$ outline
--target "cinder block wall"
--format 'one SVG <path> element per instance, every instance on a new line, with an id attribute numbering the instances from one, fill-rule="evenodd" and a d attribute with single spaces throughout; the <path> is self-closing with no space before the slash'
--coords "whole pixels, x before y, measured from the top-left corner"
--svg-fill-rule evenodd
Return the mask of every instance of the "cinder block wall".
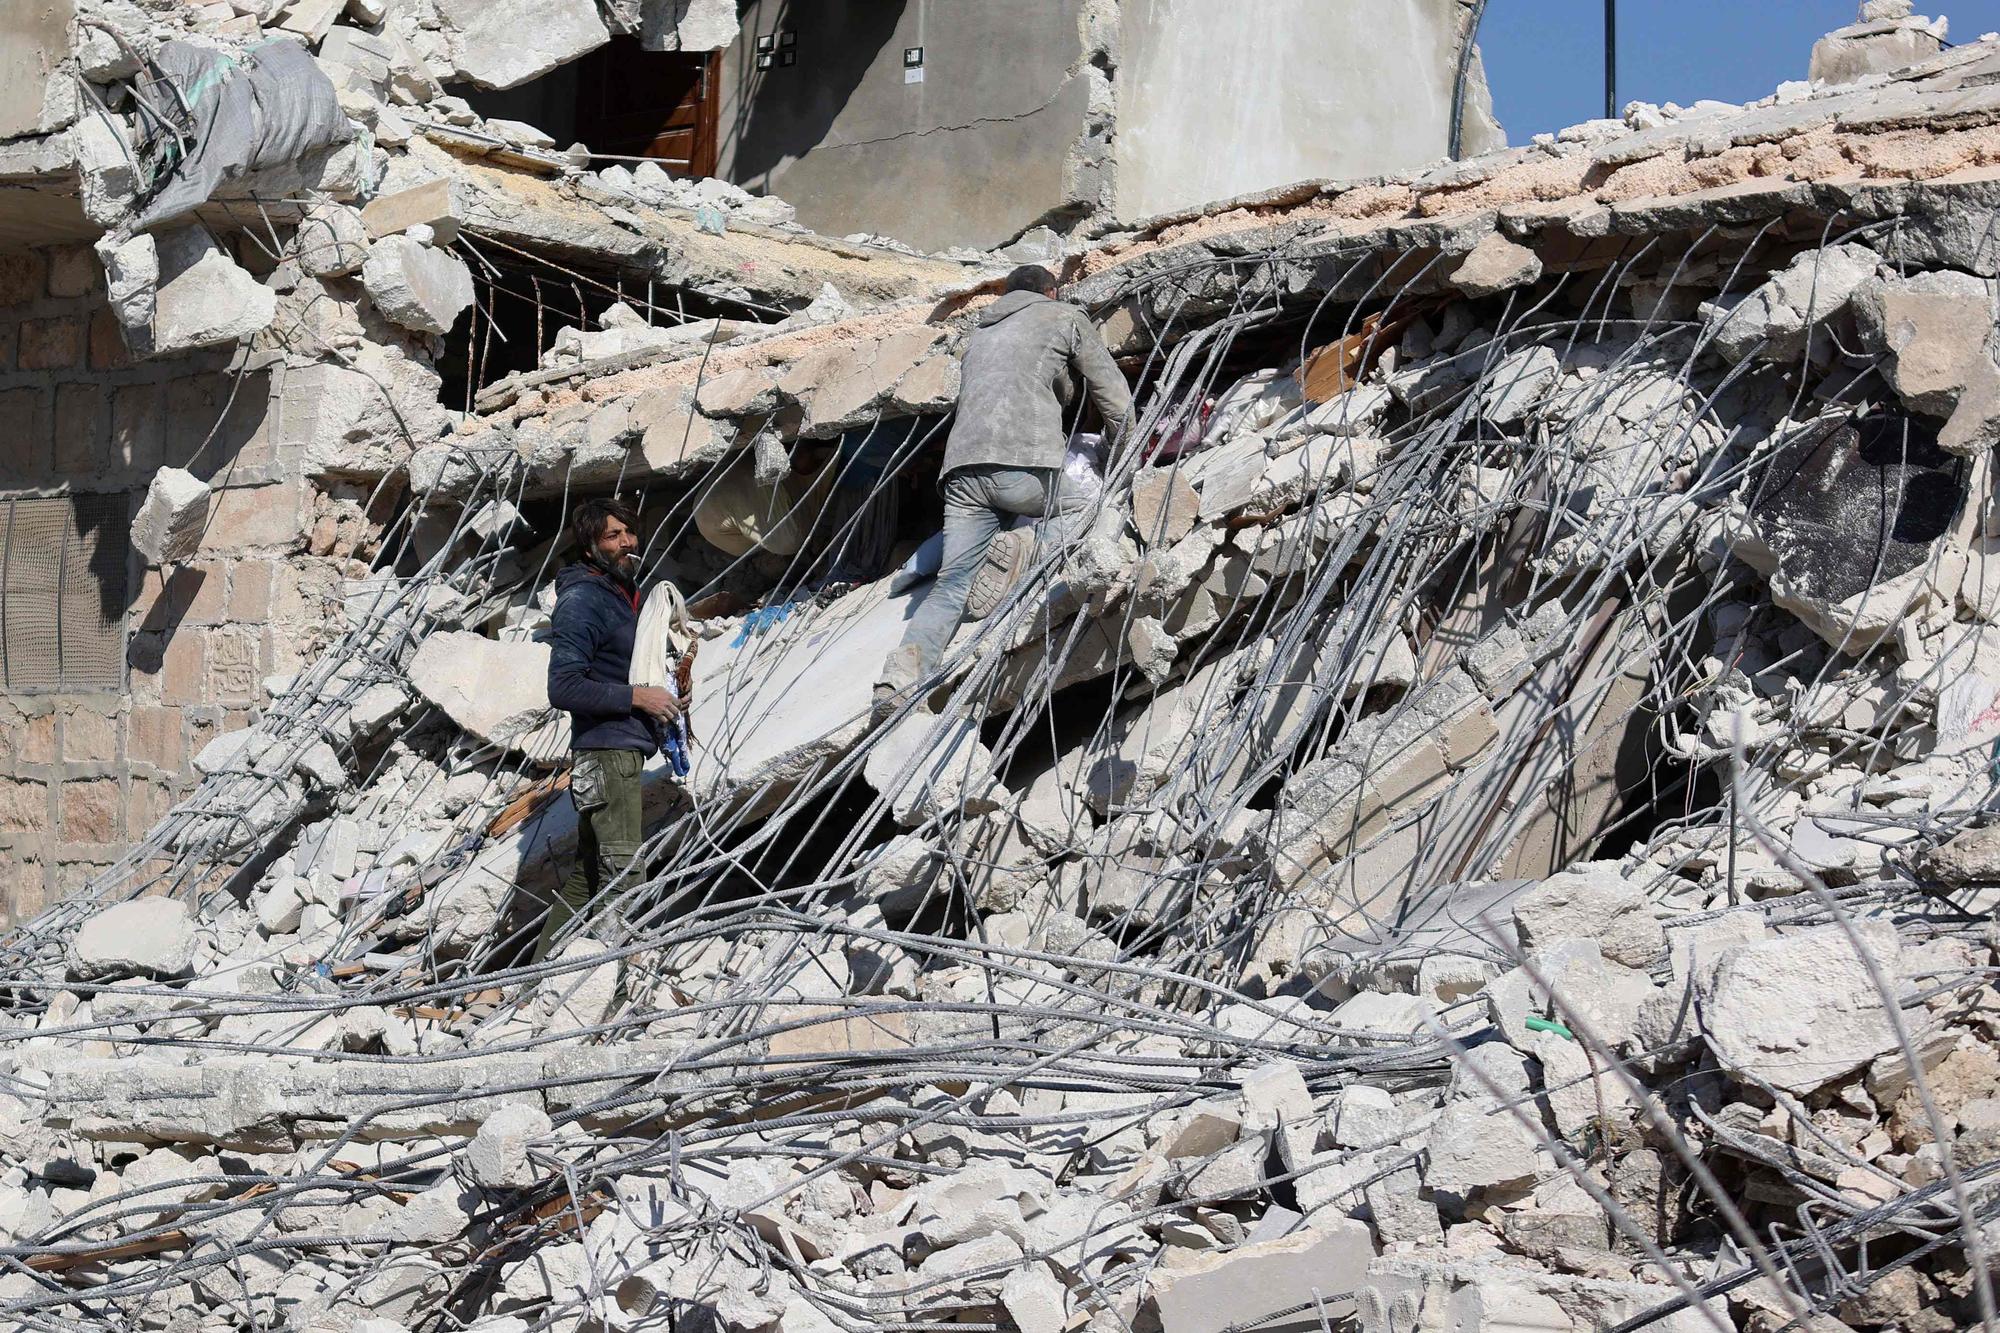
<path id="1" fill-rule="evenodd" d="M 213 352 L 134 363 L 106 304 L 101 268 L 88 245 L 0 253 L 0 496 L 123 492 L 132 511 L 160 465 L 185 466 L 220 488 L 198 556 L 163 573 L 133 562 L 126 573 L 124 688 L 90 693 L 10 693 L 0 686 L 0 905 L 15 920 L 76 889 L 127 850 L 193 781 L 193 758 L 215 735 L 246 725 L 265 698 L 264 680 L 299 669 L 337 613 L 338 561 L 334 551 L 339 506 L 307 481 L 276 428 L 265 354 Z"/>

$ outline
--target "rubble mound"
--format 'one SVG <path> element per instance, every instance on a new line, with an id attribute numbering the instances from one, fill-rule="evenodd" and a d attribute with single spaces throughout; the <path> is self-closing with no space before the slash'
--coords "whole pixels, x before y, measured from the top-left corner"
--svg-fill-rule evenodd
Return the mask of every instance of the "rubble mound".
<path id="1" fill-rule="evenodd" d="M 1081 257 L 1083 301 L 1137 380 L 1142 419 L 1078 465 L 1097 499 L 983 618 L 962 627 L 926 691 L 880 716 L 869 688 L 930 577 L 892 517 L 957 394 L 955 356 L 984 295 L 803 303 L 775 324 L 710 317 L 666 336 L 623 304 L 419 439 L 356 427 L 408 497 L 343 588 L 339 641 L 278 686 L 255 722 L 200 752 L 201 781 L 114 870 L 5 936 L 9 1024 L 0 1048 L 0 1310 L 22 1328 L 506 1333 L 648 1329 L 1242 1333 L 1262 1329 L 1952 1329 L 1991 1319 L 2000 1238 L 2000 871 L 1992 815 L 2000 698 L 1993 422 L 1994 42 L 1935 52 L 1882 3 L 1826 64 L 1913 45 L 1925 63 L 1744 108 L 1646 109 L 1474 162 L 1142 225 Z M 647 764 L 647 842 L 537 963 L 539 915 L 577 840 L 561 728 L 536 690 L 565 501 L 622 488 L 644 502 L 650 577 L 684 581 L 699 621 L 687 774 Z M 444 325 L 463 297 L 454 189 L 415 180 L 297 242 L 411 333 Z M 335 6 L 283 11 L 353 61 L 378 133 L 437 62 L 498 86 L 596 36 L 596 8 L 571 4 L 527 45 L 493 26 L 521 7 L 439 3 L 424 59 L 334 33 Z M 706 244 L 776 245 L 782 211 L 612 168 L 575 191 L 696 203 Z M 703 550 L 701 505 L 722 489 L 785 505 L 786 543 Z M 146 521 L 170 550 L 194 500 L 164 490 Z"/>

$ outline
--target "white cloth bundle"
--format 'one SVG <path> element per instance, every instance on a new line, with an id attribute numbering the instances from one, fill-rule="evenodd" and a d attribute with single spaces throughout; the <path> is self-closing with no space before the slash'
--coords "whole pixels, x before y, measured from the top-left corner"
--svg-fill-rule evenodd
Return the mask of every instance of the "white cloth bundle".
<path id="1" fill-rule="evenodd" d="M 655 585 L 647 595 L 638 618 L 629 679 L 632 685 L 676 689 L 675 674 L 678 663 L 695 637 L 684 598 L 673 583 L 664 581 Z"/>

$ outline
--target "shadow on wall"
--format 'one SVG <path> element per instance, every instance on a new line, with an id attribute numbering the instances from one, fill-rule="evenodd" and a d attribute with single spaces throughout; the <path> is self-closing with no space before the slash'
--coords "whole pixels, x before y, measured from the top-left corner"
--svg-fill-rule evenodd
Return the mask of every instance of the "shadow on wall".
<path id="1" fill-rule="evenodd" d="M 745 9 L 734 62 L 741 75 L 733 116 L 721 127 L 720 162 L 733 163 L 732 180 L 745 188 L 770 191 L 770 173 L 785 162 L 802 156 L 822 143 L 885 44 L 893 39 L 909 0 L 756 0 Z M 798 65 L 758 70 L 756 37 L 789 30 L 798 33 Z"/>

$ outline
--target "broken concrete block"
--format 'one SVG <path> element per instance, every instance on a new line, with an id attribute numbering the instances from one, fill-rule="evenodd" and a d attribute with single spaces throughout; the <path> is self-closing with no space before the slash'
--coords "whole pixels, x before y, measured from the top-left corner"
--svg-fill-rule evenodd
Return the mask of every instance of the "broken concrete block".
<path id="1" fill-rule="evenodd" d="M 1918 869 L 1948 885 L 1979 885 L 2000 883 L 2000 823 L 1983 828 L 1965 830 L 1957 834 L 1947 842 L 1917 857 Z"/>
<path id="2" fill-rule="evenodd" d="M 428 246 L 405 234 L 378 239 L 370 248 L 362 267 L 362 280 L 379 314 L 397 323 L 420 332 L 435 334 L 445 333 L 474 299 L 473 277 L 464 262 L 448 252 Z"/>
<path id="3" fill-rule="evenodd" d="M 1272 462 L 1262 437 L 1253 434 L 1246 434 L 1209 449 L 1171 469 L 1200 491 L 1198 519 L 1211 519 L 1245 507 L 1256 497 Z M 1152 492 L 1169 474 L 1169 469 L 1149 469 L 1137 475 L 1134 482 L 1135 515 L 1144 514 L 1157 523 L 1161 498 Z M 1156 548 L 1170 543 L 1152 541 L 1150 530 L 1141 534 Z M 1138 508 L 1143 494 L 1145 509 Z"/>
<path id="4" fill-rule="evenodd" d="M 153 1206 L 160 1211 L 138 1214 L 122 1222 L 126 1230 L 136 1230 L 155 1223 L 166 1214 L 219 1197 L 227 1188 L 222 1163 L 213 1156 L 192 1147 L 170 1146 L 152 1149 L 123 1169 L 118 1176 L 119 1187 L 126 1191 L 147 1190 L 132 1203 Z"/>
<path id="5" fill-rule="evenodd" d="M 1421 996 L 1375 991 L 1362 991 L 1352 996 L 1333 1011 L 1326 1020 L 1335 1026 L 1356 1034 L 1402 1034 L 1422 1031 L 1433 1010 L 1431 1003 Z"/>
<path id="6" fill-rule="evenodd" d="M 421 447 L 449 429 L 449 418 L 439 402 L 440 379 L 430 367 L 391 348 L 364 343 L 344 364 L 326 362 L 287 368 L 272 375 L 278 405 L 271 418 L 276 443 L 316 478 L 379 478 L 401 467 L 415 447 Z"/>
<path id="7" fill-rule="evenodd" d="M 319 42 L 326 36 L 345 7 L 345 0 L 293 0 L 284 9 L 276 25 L 282 30 L 298 34 L 308 45 Z"/>
<path id="8" fill-rule="evenodd" d="M 1192 530 L 1202 504 L 1202 498 L 1178 467 L 1144 469 L 1132 481 L 1132 509 L 1134 523 L 1142 542 L 1149 547 L 1164 547 L 1178 541 Z"/>
<path id="9" fill-rule="evenodd" d="M 348 276 L 361 270 L 368 248 L 368 234 L 361 214 L 346 205 L 329 202 L 314 205 L 301 216 L 297 231 L 296 255 L 302 272 L 315 277 Z"/>
<path id="10" fill-rule="evenodd" d="M 933 1247 L 953 1246 L 997 1231 L 1026 1246 L 1029 1239 L 1028 1220 L 1044 1212 L 1050 1182 L 1033 1171 L 996 1162 L 973 1162 L 948 1176 L 926 1182 L 915 1190 L 915 1206 L 910 1216 Z"/>
<path id="11" fill-rule="evenodd" d="M 1521 1123 L 1514 1112 L 1486 1100 L 1462 1100 L 1448 1103 L 1426 1136 L 1428 1160 L 1424 1181 L 1432 1190 L 1462 1196 L 1477 1190 L 1516 1186 L 1533 1180 L 1543 1160 L 1539 1135 Z"/>
<path id="12" fill-rule="evenodd" d="M 955 405 L 960 391 L 961 369 L 958 358 L 948 354 L 939 354 L 922 361 L 899 381 L 889 397 L 889 404 L 899 411 L 914 414 L 927 414 L 948 411 Z"/>
<path id="13" fill-rule="evenodd" d="M 1371 1265 L 1367 1281 L 1357 1295 L 1357 1314 L 1360 1333 L 1410 1333 L 1417 1329 L 1449 1329 L 1456 1333 L 1582 1333 L 1585 1329 L 1610 1327 L 1615 1316 L 1578 1323 L 1554 1298 L 1530 1287 L 1531 1274 L 1495 1265 L 1449 1265 L 1417 1260 L 1384 1260 Z M 1711 1325 L 1699 1321 L 1674 1328 L 1673 1333 L 1688 1333 Z M 1584 1298 L 1590 1308 L 1602 1303 Z"/>
<path id="14" fill-rule="evenodd" d="M 198 550 L 209 513 L 210 486 L 182 468 L 161 468 L 154 476 L 132 523 L 130 537 L 133 548 L 154 567 L 190 558 Z"/>
<path id="15" fill-rule="evenodd" d="M 159 278 L 154 300 L 148 352 L 156 356 L 239 341 L 267 328 L 276 314 L 276 294 L 231 260 L 202 226 L 191 226 L 157 233 Z"/>
<path id="16" fill-rule="evenodd" d="M 856 882 L 857 891 L 867 900 L 876 904 L 886 914 L 901 918 L 918 910 L 939 865 L 938 849 L 915 835 L 898 834 L 876 850 L 860 868 Z"/>
<path id="17" fill-rule="evenodd" d="M 926 1282 L 939 1282 L 951 1291 L 995 1292 L 1004 1280 L 1002 1275 L 1018 1266 L 1023 1257 L 1022 1247 L 1008 1236 L 994 1233 L 931 1252 L 916 1269 L 916 1276 Z"/>
<path id="18" fill-rule="evenodd" d="M 1896 998 L 1878 993 L 1844 928 L 1832 924 L 1740 947 L 1722 955 L 1704 992 L 1700 1015 L 1703 1032 L 1724 1068 L 1752 1075 L 1802 1095 L 1860 1068 L 1898 1045 L 1887 1008 Z M 1862 946 L 1893 987 L 1900 959 L 1900 941 L 1889 923 L 1863 921 L 1855 925 Z"/>
<path id="19" fill-rule="evenodd" d="M 1065 1333 L 1068 1319 L 1064 1286 L 1049 1272 L 1045 1263 L 1035 1262 L 1011 1272 L 1001 1286 L 1000 1301 L 1020 1333 Z"/>
<path id="20" fill-rule="evenodd" d="M 1763 284 L 1738 299 L 1726 298 L 1702 304 L 1703 336 L 1712 339 L 1712 349 L 1731 362 L 1739 362 L 1755 353 L 1760 359 L 1775 361 L 1795 357 L 1805 350 L 1807 331 L 1840 311 L 1863 282 L 1874 276 L 1880 260 L 1875 252 L 1859 244 L 1848 243 L 1803 252 Z"/>
<path id="21" fill-rule="evenodd" d="M 1543 265 L 1533 250 L 1515 243 L 1496 230 L 1483 237 L 1465 257 L 1451 275 L 1451 283 L 1467 295 L 1476 299 L 1535 282 L 1542 275 Z"/>
<path id="22" fill-rule="evenodd" d="M 112 234 L 130 215 L 135 204 L 139 180 L 133 164 L 138 160 L 120 117 L 92 113 L 82 118 L 67 135 L 79 182 L 82 208 L 86 217 Z"/>
<path id="23" fill-rule="evenodd" d="M 691 395 L 670 390 L 646 390 L 630 401 L 629 424 L 640 432 L 640 452 L 649 470 L 666 477 L 687 476 L 720 460 L 737 444 L 737 432 L 695 411 Z"/>
<path id="24" fill-rule="evenodd" d="M 809 395 L 807 419 L 800 433 L 807 438 L 827 438 L 871 422 L 902 379 L 917 366 L 944 335 L 944 330 L 935 326 L 919 325 L 898 330 L 872 344 L 866 342 L 826 368 L 817 391 Z"/>
<path id="25" fill-rule="evenodd" d="M 901 720 L 876 742 L 863 764 L 863 776 L 872 788 L 888 799 L 897 822 L 907 827 L 923 821 L 938 810 L 961 810 L 967 814 L 984 814 L 1000 807 L 998 797 L 1005 794 L 993 778 L 994 756 L 979 738 L 977 725 L 968 718 L 939 717 L 916 711 Z"/>
<path id="26" fill-rule="evenodd" d="M 703 52 L 722 49 L 734 41 L 740 29 L 736 0 L 642 0 L 639 33 L 642 46 L 649 51 Z"/>
<path id="27" fill-rule="evenodd" d="M 550 708 L 546 684 L 550 650 L 547 644 L 524 640 L 499 641 L 466 631 L 443 631 L 425 638 L 409 668 L 409 681 L 419 694 L 470 733 L 485 741 L 545 759 L 559 755 L 568 748 L 568 718 Z"/>
<path id="28" fill-rule="evenodd" d="M 1595 940 L 1604 957 L 1631 967 L 1647 967 L 1666 951 L 1664 933 L 1641 886 L 1618 876 L 1616 864 L 1602 863 L 1561 872 L 1514 900 L 1513 916 L 1523 950 L 1534 950 L 1563 937 Z"/>
<path id="29" fill-rule="evenodd" d="M 1501 358 L 1481 384 L 1481 410 L 1488 420 L 1499 425 L 1511 425 L 1526 420 L 1561 374 L 1560 359 L 1554 349 L 1540 344 L 1519 349 Z"/>
<path id="30" fill-rule="evenodd" d="M 1621 1078 L 1605 1069 L 1605 1061 L 1594 1064 L 1579 1041 L 1548 1030 L 1535 1033 L 1530 1053 L 1540 1062 L 1545 1100 L 1554 1119 L 1558 1134 L 1568 1143 L 1584 1143 L 1586 1131 L 1598 1134 L 1597 1142 L 1615 1138 L 1622 1131 L 1619 1122 L 1628 1123 L 1636 1117 L 1638 1106 Z"/>
<path id="31" fill-rule="evenodd" d="M 776 1007 L 770 1012 L 768 1022 L 781 1029 L 770 1036 L 767 1050 L 773 1060 L 800 1059 L 823 1056 L 845 1056 L 897 1050 L 914 1045 L 907 1014 L 887 1013 L 845 1017 L 828 1017 L 815 1022 L 803 1021 L 828 1013 L 826 1005 Z"/>
<path id="32" fill-rule="evenodd" d="M 505 1189 L 525 1188 L 534 1184 L 539 1175 L 528 1157 L 531 1143 L 550 1134 L 553 1126 L 548 1115 L 536 1107 L 516 1103 L 504 1105 L 487 1116 L 463 1151 L 466 1168 L 477 1183 L 490 1188 Z"/>
<path id="33" fill-rule="evenodd" d="M 192 964 L 195 939 L 193 917 L 186 903 L 174 898 L 142 897 L 106 908 L 88 918 L 70 940 L 68 955 L 69 974 L 80 980 L 96 980 L 108 977 L 142 975 L 169 977 L 184 974 Z"/>
<path id="34" fill-rule="evenodd" d="M 1196 1105 L 1160 1145 L 1162 1153 L 1170 1160 L 1208 1157 L 1220 1152 L 1237 1142 L 1243 1128 L 1243 1119 L 1238 1105 L 1231 1099 L 1210 1099 Z"/>
<path id="35" fill-rule="evenodd" d="M 765 367 L 750 366 L 703 380 L 696 390 L 696 405 L 701 412 L 711 416 L 726 417 L 765 414 L 775 409 L 778 401 L 775 376 Z"/>
<path id="36" fill-rule="evenodd" d="M 1856 291 L 1854 302 L 1857 327 L 1870 348 L 1886 353 L 1883 376 L 1909 409 L 1941 418 L 1953 411 L 1979 360 L 1988 360 L 1994 320 L 1994 281 L 1951 269 L 1869 280 Z"/>
<path id="37" fill-rule="evenodd" d="M 586 935 L 569 941 L 552 961 L 571 965 L 572 970 L 555 973 L 537 983 L 531 999 L 532 1009 L 551 1033 L 582 1032 L 602 1024 L 615 1007 L 622 965 L 615 955 L 586 968 L 591 959 L 604 956 L 604 946 Z"/>
<path id="38" fill-rule="evenodd" d="M 1443 1240 L 1444 1234 L 1437 1206 L 1426 1194 L 1416 1160 L 1412 1157 L 1396 1169 L 1366 1185 L 1362 1193 L 1377 1237 L 1384 1245 L 1399 1243 L 1436 1244 Z"/>
<path id="39" fill-rule="evenodd" d="M 1334 1143 L 1343 1148 L 1372 1149 L 1389 1141 L 1408 1123 L 1388 1091 L 1366 1084 L 1354 1084 L 1342 1090 L 1332 1118 L 1331 1131 Z"/>
<path id="40" fill-rule="evenodd" d="M 1888 74 L 1936 56 L 1942 48 L 1942 32 L 1925 23 L 1901 18 L 1879 22 L 1863 22 L 1836 30 L 1819 39 L 1812 48 L 1808 76 L 1812 83 L 1835 86 L 1859 83 L 1874 76 Z"/>
<path id="41" fill-rule="evenodd" d="M 455 240 L 465 214 L 456 184 L 449 177 L 437 177 L 405 189 L 378 195 L 361 210 L 360 218 L 370 238 L 380 239 L 403 233 L 414 227 L 425 226 L 431 228 L 435 244 L 449 247 Z"/>
<path id="42" fill-rule="evenodd" d="M 454 68 L 460 76 L 485 89 L 506 89 L 531 81 L 605 44 L 611 36 L 593 0 L 444 0 L 437 0 L 435 7 L 444 30 Z"/>
<path id="43" fill-rule="evenodd" d="M 1315 431 L 1344 438 L 1371 436 L 1376 434 L 1394 401 L 1394 395 L 1386 388 L 1374 385 L 1359 385 L 1333 397 L 1310 411 L 1305 418 L 1305 424 Z"/>
<path id="44" fill-rule="evenodd" d="M 135 331 L 149 340 L 160 274 L 160 261 L 156 240 L 151 233 L 144 233 L 115 244 L 111 235 L 101 236 L 93 246 L 105 270 L 108 301 L 114 316 L 127 334 L 128 343 L 134 341 L 131 336 Z"/>
<path id="45" fill-rule="evenodd" d="M 1202 1254 L 1183 1265 L 1155 1270 L 1147 1299 L 1157 1313 L 1161 1333 L 1223 1333 L 1228 1329 L 1267 1324 L 1266 1316 L 1303 1307 L 1310 1313 L 1304 1322 L 1317 1327 L 1316 1305 L 1323 1300 L 1330 1316 L 1350 1312 L 1352 1300 L 1343 1294 L 1360 1289 L 1375 1248 L 1366 1224 L 1349 1219 L 1331 1219 L 1273 1241 Z"/>

